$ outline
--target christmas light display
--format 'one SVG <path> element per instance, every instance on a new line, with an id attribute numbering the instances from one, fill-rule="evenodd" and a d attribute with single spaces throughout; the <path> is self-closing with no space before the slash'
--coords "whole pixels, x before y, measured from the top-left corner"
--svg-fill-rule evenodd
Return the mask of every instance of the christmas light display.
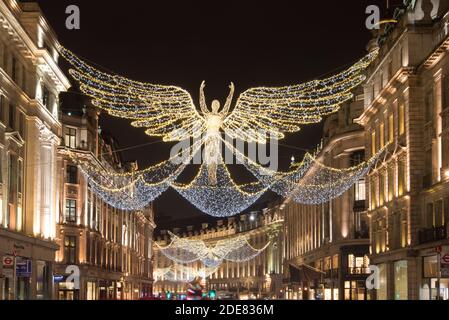
<path id="1" fill-rule="evenodd" d="M 189 283 L 199 278 L 204 279 L 208 278 L 217 271 L 217 268 L 207 268 L 209 267 L 196 268 L 178 264 L 175 264 L 171 266 L 166 268 L 159 268 L 154 270 L 153 275 L 156 282 L 161 281 L 181 282 L 185 282 Z"/>
<path id="2" fill-rule="evenodd" d="M 244 164 L 257 178 L 259 182 L 238 186 L 232 179 L 221 155 L 222 132 L 232 138 L 247 142 L 267 143 L 267 139 L 283 139 L 285 133 L 300 131 L 301 125 L 320 122 L 323 116 L 337 111 L 342 103 L 352 98 L 351 90 L 364 81 L 363 71 L 377 56 L 377 52 L 371 53 L 343 72 L 323 80 L 315 80 L 302 84 L 276 88 L 262 87 L 249 89 L 240 95 L 232 112 L 231 106 L 235 88 L 231 83 L 229 95 L 223 108 L 217 100 L 213 101 L 209 111 L 204 93 L 205 82 L 200 87 L 200 110 L 197 109 L 189 93 L 182 88 L 140 82 L 103 72 L 89 65 L 67 49 L 60 47 L 61 54 L 73 67 L 69 73 L 79 82 L 81 91 L 93 99 L 93 104 L 114 116 L 132 120 L 132 126 L 145 128 L 148 135 L 162 137 L 164 141 L 184 141 L 191 138 L 200 138 L 196 146 L 190 150 L 188 160 L 176 165 L 170 160 L 142 171 L 123 174 L 115 174 L 84 163 L 80 165 L 94 191 L 108 203 L 121 209 L 130 210 L 142 208 L 171 186 L 199 209 L 212 216 L 230 216 L 240 213 L 249 207 L 269 188 L 283 196 L 292 196 L 298 202 L 310 204 L 321 203 L 340 195 L 365 173 L 371 162 L 367 161 L 366 166 L 339 171 L 319 165 L 310 155 L 306 155 L 301 167 L 290 173 L 273 172 L 245 159 L 233 146 L 231 151 L 242 159 Z M 196 177 L 188 185 L 175 182 L 195 153 L 204 147 L 204 161 Z M 202 256 L 210 267 L 221 262 L 222 257 L 214 255 Z"/>
<path id="3" fill-rule="evenodd" d="M 168 160 L 140 171 L 118 173 L 110 168 L 106 168 L 104 163 L 98 163 L 88 156 L 67 151 L 67 155 L 70 156 L 71 160 L 79 166 L 81 172 L 85 177 L 92 190 L 98 195 L 107 203 L 116 208 L 123 210 L 139 210 L 145 207 L 168 189 L 176 178 L 182 173 L 186 166 L 200 149 L 200 142 L 197 142 L 191 147 L 178 153 Z"/>
<path id="4" fill-rule="evenodd" d="M 262 194 L 266 192 L 267 187 L 260 183 L 252 183 L 238 186 L 233 180 L 222 158 L 219 164 L 214 168 L 215 178 L 214 184 L 210 184 L 210 169 L 209 164 L 203 164 L 200 168 L 199 173 L 195 179 L 189 184 L 185 185 L 175 183 L 171 186 L 176 190 L 186 199 L 201 211 L 212 216 L 219 217 L 227 217 L 235 215 L 245 210 L 258 200 Z"/>
<path id="5" fill-rule="evenodd" d="M 207 246 L 205 242 L 201 240 L 192 240 L 180 238 L 172 233 L 170 233 L 171 239 L 171 243 L 164 247 L 156 243 L 157 246 L 163 255 L 169 259 L 179 264 L 189 264 L 194 262 L 201 261 L 207 268 L 218 268 L 225 260 L 233 262 L 245 262 L 253 259 L 266 249 L 268 247 L 269 243 L 261 249 L 257 249 L 251 246 L 245 236 L 241 236 L 220 240 L 213 246 Z"/>
<path id="6" fill-rule="evenodd" d="M 371 159 L 356 166 L 344 169 L 337 169 L 326 166 L 318 161 L 311 154 L 306 153 L 302 162 L 296 166 L 297 168 L 290 172 L 276 172 L 263 167 L 250 159 L 223 139 L 223 143 L 235 154 L 239 162 L 243 164 L 258 180 L 268 188 L 280 195 L 284 197 L 289 197 L 294 201 L 301 204 L 312 205 L 321 204 L 340 196 L 353 186 L 357 180 L 358 181 L 364 177 L 386 151 L 388 147 L 388 145 L 382 149 L 375 155 Z"/>
<path id="7" fill-rule="evenodd" d="M 70 70 L 70 74 L 79 82 L 81 91 L 93 99 L 93 104 L 115 116 L 134 120 L 132 126 L 148 128 L 146 133 L 151 136 L 162 136 L 164 141 L 182 141 L 191 137 L 198 137 L 207 132 L 209 137 L 213 137 L 219 130 L 223 130 L 228 136 L 250 142 L 266 143 L 266 134 L 281 140 L 286 132 L 296 132 L 300 130 L 300 125 L 320 122 L 323 116 L 337 111 L 342 103 L 352 98 L 351 90 L 362 83 L 365 79 L 363 72 L 366 68 L 377 56 L 377 52 L 371 53 L 343 72 L 323 80 L 315 80 L 302 84 L 276 88 L 264 87 L 252 88 L 242 93 L 238 99 L 233 111 L 230 110 L 235 85 L 230 86 L 231 91 L 223 109 L 220 112 L 220 103 L 216 100 L 212 101 L 211 111 L 207 109 L 204 93 L 204 81 L 200 89 L 200 102 L 201 114 L 197 109 L 189 93 L 183 89 L 175 86 L 166 86 L 134 81 L 118 75 L 107 74 L 89 65 L 66 48 L 60 47 L 60 54 L 75 68 Z M 259 132 L 266 132 L 262 136 Z"/>

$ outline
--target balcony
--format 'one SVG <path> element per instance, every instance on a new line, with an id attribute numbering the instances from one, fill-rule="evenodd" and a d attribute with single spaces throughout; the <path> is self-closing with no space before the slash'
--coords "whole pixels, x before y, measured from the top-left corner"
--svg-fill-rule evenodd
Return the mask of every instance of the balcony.
<path id="1" fill-rule="evenodd" d="M 427 228 L 428 229 L 421 229 L 419 232 L 419 243 L 421 244 L 438 241 L 447 239 L 447 225 L 444 225 L 446 226 Z"/>

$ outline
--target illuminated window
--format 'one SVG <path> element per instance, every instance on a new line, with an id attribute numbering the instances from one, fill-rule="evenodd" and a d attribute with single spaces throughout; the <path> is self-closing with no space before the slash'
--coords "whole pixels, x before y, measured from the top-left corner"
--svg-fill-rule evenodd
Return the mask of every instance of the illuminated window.
<path id="1" fill-rule="evenodd" d="M 395 176 L 394 167 L 389 167 L 388 172 L 388 200 L 391 201 L 392 201 L 395 195 L 394 189 L 395 187 Z"/>
<path id="2" fill-rule="evenodd" d="M 379 281 L 380 287 L 377 291 L 377 299 L 380 300 L 386 300 L 388 299 L 387 288 L 387 269 L 386 264 L 380 264 L 379 266 L 378 264 L 379 272 Z"/>
<path id="3" fill-rule="evenodd" d="M 65 221 L 71 223 L 75 223 L 76 221 L 76 200 L 70 199 L 68 199 L 66 200 Z"/>
<path id="4" fill-rule="evenodd" d="M 376 188 L 376 183 L 375 178 L 372 178 L 370 182 L 371 204 L 371 208 L 372 210 L 376 208 L 377 206 Z"/>
<path id="5" fill-rule="evenodd" d="M 74 236 L 66 236 L 64 240 L 64 252 L 65 260 L 67 264 L 75 264 L 76 262 L 76 237 Z"/>
<path id="6" fill-rule="evenodd" d="M 354 200 L 357 202 L 358 201 L 365 201 L 366 199 L 366 192 L 365 179 L 360 179 L 362 180 L 358 180 L 355 184 Z"/>
<path id="7" fill-rule="evenodd" d="M 423 257 L 423 270 L 424 278 L 437 278 L 438 276 L 438 263 L 437 254 L 433 256 Z"/>
<path id="8" fill-rule="evenodd" d="M 385 125 L 382 123 L 381 125 L 380 123 L 379 130 L 380 145 L 380 149 L 382 149 L 385 145 Z"/>
<path id="9" fill-rule="evenodd" d="M 407 261 L 403 260 L 401 261 L 395 262 L 394 267 L 394 284 L 395 294 L 394 299 L 397 300 L 407 300 L 408 298 L 408 266 Z"/>
<path id="10" fill-rule="evenodd" d="M 405 132 L 405 105 L 403 104 L 402 103 L 399 107 L 399 115 L 398 119 L 399 123 L 399 135 L 403 135 Z"/>
<path id="11" fill-rule="evenodd" d="M 379 202 L 380 206 L 384 205 L 385 203 L 385 184 L 386 176 L 385 174 L 381 174 L 379 177 Z"/>
<path id="12" fill-rule="evenodd" d="M 401 196 L 405 194 L 406 192 L 407 185 L 406 180 L 406 172 L 405 161 L 401 160 L 399 161 L 398 162 L 398 195 Z"/>
<path id="13" fill-rule="evenodd" d="M 392 143 L 394 139 L 394 116 L 392 113 L 389 117 L 388 132 L 388 138 L 390 143 Z"/>
<path id="14" fill-rule="evenodd" d="M 65 131 L 65 146 L 69 148 L 76 148 L 76 129 L 72 128 L 66 128 Z"/>
<path id="15" fill-rule="evenodd" d="M 376 133 L 374 132 L 372 132 L 371 137 L 371 151 L 372 155 L 376 154 L 377 153 L 376 138 Z"/>

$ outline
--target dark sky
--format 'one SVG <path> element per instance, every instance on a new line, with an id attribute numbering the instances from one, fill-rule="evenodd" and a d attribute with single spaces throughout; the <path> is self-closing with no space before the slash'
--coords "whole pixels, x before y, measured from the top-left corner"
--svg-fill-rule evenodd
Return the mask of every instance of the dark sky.
<path id="1" fill-rule="evenodd" d="M 134 79 L 153 83 L 178 85 L 191 93 L 194 101 L 198 101 L 198 90 L 202 79 L 207 81 L 206 93 L 209 103 L 214 97 L 224 101 L 228 93 L 229 81 L 235 82 L 237 94 L 251 87 L 294 84 L 320 77 L 339 70 L 363 56 L 370 34 L 365 27 L 365 8 L 371 4 L 385 5 L 386 0 L 307 1 L 303 0 L 266 2 L 245 0 L 235 1 L 153 1 L 131 0 L 124 1 L 90 0 L 37 0 L 58 36 L 61 43 L 82 57 L 104 68 Z M 291 155 L 302 155 L 301 148 L 312 149 L 319 142 L 321 135 L 321 125 L 307 126 L 299 133 L 291 135 L 280 143 L 294 147 L 280 146 L 281 162 L 287 166 Z M 146 136 L 141 129 L 130 128 L 128 122 L 103 116 L 102 126 L 116 137 L 122 147 L 130 147 L 158 140 Z M 156 212 L 177 218 L 189 216 L 198 217 L 202 215 L 173 191 L 169 191 L 155 202 Z M 141 168 L 167 159 L 170 145 L 157 144 L 131 149 L 124 154 L 125 160 L 138 159 Z M 81 30 L 67 30 L 65 26 L 65 7 L 73 4 L 79 6 L 81 13 Z"/>

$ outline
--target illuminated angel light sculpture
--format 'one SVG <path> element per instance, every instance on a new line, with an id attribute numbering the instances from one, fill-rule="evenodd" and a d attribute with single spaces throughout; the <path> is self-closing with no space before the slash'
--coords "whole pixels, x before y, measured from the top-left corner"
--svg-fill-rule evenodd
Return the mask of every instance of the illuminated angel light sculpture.
<path id="1" fill-rule="evenodd" d="M 235 88 L 231 82 L 229 95 L 222 109 L 219 101 L 214 100 L 209 110 L 204 93 L 205 81 L 200 86 L 199 111 L 188 91 L 178 87 L 139 82 L 124 77 L 103 72 L 91 66 L 65 48 L 60 47 L 61 55 L 74 67 L 69 72 L 80 85 L 80 90 L 92 99 L 93 105 L 108 112 L 110 115 L 131 120 L 134 127 L 146 128 L 146 135 L 162 138 L 166 142 L 176 142 L 194 139 L 200 142 L 189 150 L 195 153 L 204 148 L 203 162 L 198 174 L 190 184 L 181 185 L 175 181 L 185 167 L 185 161 L 175 166 L 168 161 L 131 174 L 116 174 L 102 170 L 100 175 L 95 167 L 87 165 L 83 171 L 96 192 L 112 206 L 130 210 L 138 208 L 154 200 L 170 186 L 202 211 L 213 216 L 233 216 L 251 206 L 268 188 L 284 196 L 294 191 L 299 194 L 292 198 L 299 202 L 318 204 L 340 195 L 350 187 L 366 171 L 355 168 L 343 170 L 338 175 L 326 174 L 336 169 L 322 170 L 318 178 L 310 179 L 310 173 L 317 164 L 306 155 L 303 166 L 292 172 L 286 173 L 272 172 L 251 161 L 245 161 L 245 165 L 259 181 L 253 184 L 237 185 L 232 179 L 221 154 L 222 134 L 234 139 L 250 143 L 266 144 L 269 139 L 279 140 L 284 138 L 286 133 L 298 132 L 302 125 L 318 123 L 327 115 L 337 111 L 342 103 L 352 98 L 351 90 L 366 80 L 363 72 L 377 56 L 377 52 L 372 52 L 346 70 L 328 78 L 284 87 L 259 87 L 246 90 L 238 98 L 233 108 L 232 104 Z M 238 149 L 228 146 L 234 154 L 240 157 Z M 365 164 L 372 164 L 372 159 Z"/>
<path id="2" fill-rule="evenodd" d="M 208 278 L 218 270 L 214 267 L 210 268 L 206 267 L 200 268 L 196 268 L 178 264 L 171 265 L 173 266 L 162 268 L 158 268 L 153 271 L 153 277 L 155 280 L 155 282 L 164 281 L 179 282 L 185 282 L 189 283 L 199 278 L 204 279 Z"/>
<path id="3" fill-rule="evenodd" d="M 156 243 L 156 245 L 164 256 L 173 261 L 179 264 L 190 264 L 199 261 L 203 263 L 206 268 L 218 268 L 224 261 L 237 262 L 245 262 L 253 259 L 265 250 L 269 246 L 269 242 L 262 249 L 256 249 L 250 244 L 245 236 L 240 236 L 232 238 L 227 238 L 216 242 L 214 246 L 208 246 L 203 240 L 192 240 L 180 238 L 172 233 L 169 233 L 171 239 L 171 243 L 164 247 Z"/>

